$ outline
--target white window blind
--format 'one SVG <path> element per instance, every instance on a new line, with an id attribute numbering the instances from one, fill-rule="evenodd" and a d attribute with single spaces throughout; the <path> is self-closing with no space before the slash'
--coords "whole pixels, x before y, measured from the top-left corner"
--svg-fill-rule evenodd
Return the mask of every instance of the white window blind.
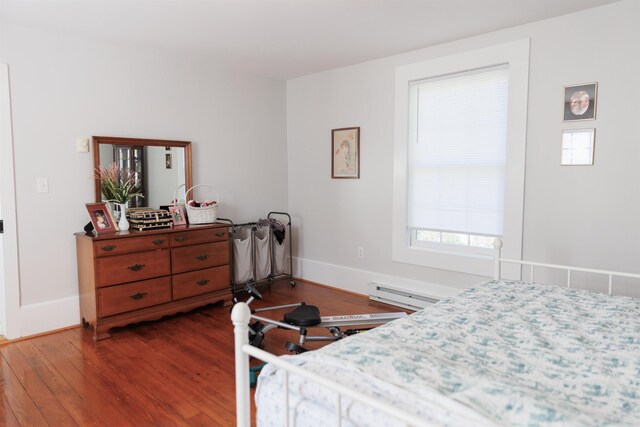
<path id="1" fill-rule="evenodd" d="M 503 235 L 506 149 L 508 84 L 509 70 L 505 65 L 427 79 L 410 83 L 409 137 L 407 166 L 407 203 L 408 227 L 412 229 L 426 229 L 475 234 Z"/>

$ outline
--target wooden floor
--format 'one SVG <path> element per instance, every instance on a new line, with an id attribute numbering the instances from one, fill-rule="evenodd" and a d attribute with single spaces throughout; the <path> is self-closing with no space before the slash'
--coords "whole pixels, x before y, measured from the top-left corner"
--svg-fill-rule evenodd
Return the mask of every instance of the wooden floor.
<path id="1" fill-rule="evenodd" d="M 112 330 L 112 338 L 94 344 L 90 332 L 76 328 L 0 346 L 0 425 L 15 426 L 163 426 L 179 425 L 200 426 L 232 426 L 235 422 L 235 402 L 233 348 L 233 335 L 228 308 L 209 306 L 184 314 Z M 299 283 L 294 289 L 286 282 L 274 284 L 271 290 L 263 289 L 265 300 L 254 304 L 255 308 L 301 301 L 317 305 L 323 315 L 350 314 L 399 310 L 394 307 L 370 301 L 366 298 L 307 283 Z M 277 354 L 286 354 L 285 341 L 298 339 L 294 331 L 274 330 L 267 333 L 263 348 Z M 281 319 L 282 311 L 270 317 Z"/>

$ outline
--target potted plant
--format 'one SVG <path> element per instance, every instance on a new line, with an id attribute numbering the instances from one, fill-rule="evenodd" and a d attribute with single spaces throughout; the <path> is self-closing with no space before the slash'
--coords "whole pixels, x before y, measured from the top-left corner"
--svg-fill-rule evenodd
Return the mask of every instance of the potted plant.
<path id="1" fill-rule="evenodd" d="M 116 203 L 119 207 L 120 213 L 120 217 L 118 225 L 120 230 L 125 231 L 129 229 L 129 223 L 126 217 L 126 210 L 128 202 L 135 197 L 144 197 L 139 189 L 136 188 L 136 181 L 135 174 L 131 171 L 122 168 L 114 162 L 108 168 L 100 167 L 96 170 L 97 176 L 100 180 L 101 191 L 104 201 Z"/>

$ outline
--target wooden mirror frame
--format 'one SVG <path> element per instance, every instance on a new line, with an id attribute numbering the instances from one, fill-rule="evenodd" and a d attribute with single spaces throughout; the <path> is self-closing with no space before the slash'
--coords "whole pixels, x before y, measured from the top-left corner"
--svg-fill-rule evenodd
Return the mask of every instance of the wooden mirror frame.
<path id="1" fill-rule="evenodd" d="M 192 160 L 191 141 L 164 140 L 116 137 L 100 136 L 92 136 L 93 157 L 94 171 L 100 167 L 100 157 L 99 144 L 143 146 L 151 146 L 180 147 L 184 148 L 185 162 L 185 181 L 186 187 L 185 191 L 193 186 L 192 175 Z M 101 202 L 102 198 L 100 180 L 94 173 L 95 202 Z"/>

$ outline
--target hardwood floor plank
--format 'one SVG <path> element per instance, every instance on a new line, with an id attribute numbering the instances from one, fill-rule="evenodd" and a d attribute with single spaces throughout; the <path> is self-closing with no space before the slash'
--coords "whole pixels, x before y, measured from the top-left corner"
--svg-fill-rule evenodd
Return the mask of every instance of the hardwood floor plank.
<path id="1" fill-rule="evenodd" d="M 86 409 L 87 404 L 82 396 L 75 391 L 56 369 L 54 365 L 38 350 L 33 340 L 24 342 L 19 346 L 20 350 L 27 360 L 32 368 L 38 375 L 56 398 L 78 425 L 98 427 L 107 425 L 97 417 L 96 414 Z"/>
<path id="2" fill-rule="evenodd" d="M 216 425 L 218 425 L 214 420 L 210 418 L 206 415 L 201 413 L 189 419 L 189 425 L 193 427 L 208 427 Z"/>
<path id="3" fill-rule="evenodd" d="M 0 390 L 0 425 L 10 427 L 18 426 L 20 425 L 10 406 L 8 402 L 5 398 L 2 390 Z"/>
<path id="4" fill-rule="evenodd" d="M 124 340 L 115 339 L 102 349 L 108 352 L 119 370 L 125 371 L 142 387 L 147 394 L 152 394 L 162 401 L 167 410 L 176 413 L 185 419 L 191 418 L 201 412 L 191 402 L 190 396 L 182 394 L 182 390 L 176 388 L 174 378 L 175 374 L 167 363 L 159 363 L 159 358 L 155 356 L 151 348 L 138 340 Z M 137 354 L 135 361 L 131 360 L 128 356 L 132 354 Z"/>
<path id="5" fill-rule="evenodd" d="M 76 426 L 77 424 L 60 403 L 57 398 L 38 374 L 39 368 L 41 364 L 40 361 L 28 360 L 21 351 L 21 347 L 25 347 L 31 344 L 24 341 L 16 343 L 17 344 L 6 348 L 1 352 L 11 367 L 16 376 L 20 381 L 25 390 L 29 395 L 44 418 L 50 423 L 61 426 Z"/>
<path id="6" fill-rule="evenodd" d="M 5 358 L 6 346 L 1 353 L 0 362 L 0 387 L 2 391 L 3 398 L 7 403 L 16 419 L 19 425 L 28 426 L 47 426 L 45 419 L 38 409 L 36 405 L 26 391 L 18 378 Z"/>
<path id="7" fill-rule="evenodd" d="M 162 340 L 146 335 L 141 337 L 150 347 L 155 349 L 159 357 L 166 357 L 172 364 L 172 370 L 180 375 L 181 380 L 187 380 L 216 405 L 226 410 L 231 416 L 235 416 L 235 409 L 233 405 L 235 401 L 234 394 L 228 391 L 234 389 L 233 362 L 226 354 L 230 351 L 219 343 L 208 340 L 204 337 L 195 335 L 190 337 L 188 333 L 177 336 L 171 333 L 173 326 L 169 324 L 164 326 L 167 333 Z M 184 323 L 177 328 L 186 329 Z M 226 363 L 221 361 L 227 359 Z M 227 408 L 232 408 L 231 412 Z M 202 326 L 198 330 L 202 330 Z"/>
<path id="8" fill-rule="evenodd" d="M 88 346 L 80 343 L 86 338 L 78 336 L 81 340 L 73 340 L 67 347 L 71 353 L 75 350 L 82 360 L 74 358 L 73 361 L 84 367 L 85 376 L 89 377 L 94 385 L 102 390 L 104 394 L 117 401 L 119 410 L 127 413 L 131 417 L 129 421 L 136 425 L 186 425 L 185 420 L 175 413 L 166 409 L 166 403 L 152 392 L 148 393 L 143 384 L 137 381 L 134 377 L 138 368 L 134 365 L 129 365 L 127 370 L 121 369 L 122 360 L 118 359 L 113 353 L 109 351 L 110 342 L 93 344 L 94 351 L 89 350 Z M 137 360 L 138 353 L 131 353 L 127 359 Z M 81 330 L 74 330 L 73 334 L 81 334 Z"/>
<path id="9" fill-rule="evenodd" d="M 232 425 L 235 420 L 235 411 L 229 411 L 228 401 L 223 404 L 216 398 L 220 388 L 228 389 L 226 383 L 222 388 L 219 383 L 212 381 L 207 374 L 201 373 L 202 369 L 192 364 L 186 352 L 178 353 L 171 353 L 171 344 L 166 342 L 161 346 L 155 349 L 149 345 L 146 353 L 140 355 L 141 361 L 150 375 L 154 372 L 160 375 L 162 380 L 170 389 L 173 395 L 169 400 L 176 400 L 177 404 L 181 402 L 189 402 L 192 413 L 188 418 L 192 418 L 200 411 L 215 421 L 217 425 Z M 114 342 L 114 348 L 124 354 L 130 354 L 130 346 L 122 342 Z M 173 359 L 173 355 L 178 356 Z M 199 381 L 200 377 L 204 380 Z"/>
<path id="10" fill-rule="evenodd" d="M 128 396 L 114 385 L 96 366 L 86 362 L 82 354 L 63 337 L 68 333 L 64 331 L 62 341 L 59 336 L 50 336 L 39 338 L 36 345 L 43 355 L 55 364 L 58 371 L 77 393 L 84 396 L 88 408 L 92 413 L 106 424 L 112 426 L 132 426 L 149 424 L 153 419 L 146 418 L 133 407 Z M 65 353 L 67 357 L 61 357 L 61 352 Z"/>

